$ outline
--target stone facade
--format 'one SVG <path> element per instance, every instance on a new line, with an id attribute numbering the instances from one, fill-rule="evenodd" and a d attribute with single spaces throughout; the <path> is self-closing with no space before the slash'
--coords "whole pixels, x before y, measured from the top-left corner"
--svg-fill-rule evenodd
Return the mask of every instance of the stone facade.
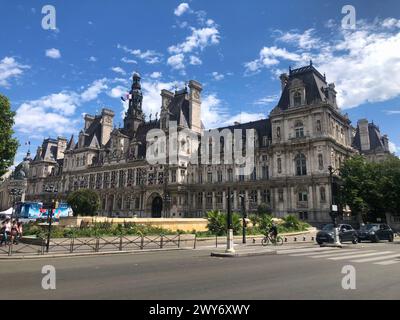
<path id="1" fill-rule="evenodd" d="M 227 190 L 229 186 L 233 193 L 233 210 L 240 211 L 242 194 L 247 212 L 255 211 L 258 205 L 264 203 L 270 206 L 274 215 L 280 217 L 291 213 L 312 223 L 321 223 L 330 221 L 329 213 L 331 200 L 328 166 L 338 168 L 346 158 L 356 153 L 369 154 L 388 153 L 388 137 L 378 138 L 382 143 L 382 149 L 375 148 L 375 142 L 367 141 L 364 122 L 360 122 L 357 128 L 353 128 L 347 116 L 342 114 L 336 103 L 336 93 L 334 84 L 328 84 L 323 76 L 311 65 L 293 70 L 280 76 L 282 91 L 279 102 L 266 119 L 219 128 L 219 132 L 254 129 L 254 170 L 248 175 L 237 175 L 235 166 L 224 161 L 226 148 L 210 149 L 222 159 L 219 163 L 194 163 L 191 159 L 205 152 L 207 143 L 198 144 L 207 132 L 201 121 L 201 99 L 202 85 L 195 81 L 190 81 L 187 88 L 173 92 L 162 89 L 160 117 L 146 122 L 142 109 L 142 94 L 139 74 L 134 73 L 132 88 L 128 96 L 129 106 L 122 128 L 113 128 L 114 111 L 105 108 L 98 116 L 85 115 L 85 124 L 76 142 L 73 136 L 68 142 L 63 138 L 45 140 L 30 164 L 26 190 L 26 200 L 43 201 L 50 196 L 44 190 L 50 185 L 57 186 L 58 197 L 65 198 L 69 192 L 82 188 L 94 189 L 99 193 L 101 200 L 100 214 L 106 216 L 171 217 L 202 217 L 206 211 L 213 209 L 227 210 Z M 167 154 L 168 162 L 148 161 L 149 152 Z M 159 137 L 148 138 L 153 129 L 161 129 L 165 134 L 165 141 L 154 143 Z M 376 132 L 375 128 L 367 125 L 368 129 Z M 172 162 L 172 150 L 176 156 Z"/>

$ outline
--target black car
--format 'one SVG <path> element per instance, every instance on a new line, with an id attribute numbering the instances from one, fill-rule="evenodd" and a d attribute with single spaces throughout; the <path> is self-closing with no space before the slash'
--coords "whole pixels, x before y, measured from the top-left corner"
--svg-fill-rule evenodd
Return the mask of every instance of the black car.
<path id="1" fill-rule="evenodd" d="M 357 232 L 351 225 L 345 224 L 340 224 L 338 225 L 339 231 L 339 236 L 340 242 L 351 242 L 354 244 L 358 243 L 358 236 Z M 334 243 L 334 225 L 332 224 L 328 224 L 324 226 L 322 230 L 317 233 L 316 238 L 316 242 L 321 245 L 321 244 L 326 243 Z"/>
<path id="2" fill-rule="evenodd" d="M 394 233 L 392 229 L 387 224 L 377 223 L 370 223 L 360 227 L 358 231 L 358 240 L 361 241 L 365 241 L 365 240 L 374 242 L 378 242 L 381 240 L 388 240 L 389 242 L 393 242 L 394 237 Z"/>

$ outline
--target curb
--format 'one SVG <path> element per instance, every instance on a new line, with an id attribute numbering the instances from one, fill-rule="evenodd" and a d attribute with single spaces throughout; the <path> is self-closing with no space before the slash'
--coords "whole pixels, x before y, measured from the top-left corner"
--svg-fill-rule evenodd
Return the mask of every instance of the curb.
<path id="1" fill-rule="evenodd" d="M 98 252 L 76 253 L 55 254 L 41 255 L 31 255 L 9 256 L 3 256 L 5 257 L 0 256 L 0 261 L 14 260 L 35 259 L 53 258 L 76 257 L 81 257 L 102 256 L 107 255 L 130 254 L 137 254 L 151 252 L 157 252 L 174 251 L 185 250 L 185 248 L 170 248 L 166 249 L 150 249 L 131 251 L 110 251 Z"/>
<path id="2" fill-rule="evenodd" d="M 227 257 L 231 258 L 242 257 L 256 256 L 269 255 L 273 255 L 277 254 L 277 251 L 275 250 L 269 250 L 269 251 L 249 252 L 237 252 L 233 253 L 221 252 L 211 252 L 211 256 L 216 257 L 223 257 L 223 258 Z"/>

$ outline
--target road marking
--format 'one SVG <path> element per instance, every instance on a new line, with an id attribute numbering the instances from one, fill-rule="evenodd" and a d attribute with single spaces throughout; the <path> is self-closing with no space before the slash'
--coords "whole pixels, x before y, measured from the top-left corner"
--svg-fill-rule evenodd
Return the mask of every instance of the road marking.
<path id="1" fill-rule="evenodd" d="M 289 254 L 299 252 L 308 252 L 323 251 L 327 251 L 338 250 L 336 249 L 320 247 L 312 247 L 312 248 L 294 249 L 282 249 L 277 251 L 277 254 Z"/>
<path id="2" fill-rule="evenodd" d="M 344 252 L 339 249 L 334 249 L 336 250 L 331 250 L 331 251 L 327 253 L 327 251 L 321 252 L 311 252 L 296 254 L 290 255 L 293 256 L 309 256 L 313 257 L 315 256 L 316 258 L 319 257 L 331 256 L 343 254 L 348 254 L 356 252 L 360 252 L 360 249 L 345 249 L 345 252 Z M 337 252 L 332 252 L 335 251 Z"/>
<path id="3" fill-rule="evenodd" d="M 383 255 L 388 254 L 394 252 L 392 251 L 385 251 L 381 252 L 376 252 L 370 253 L 364 254 L 366 253 L 342 257 L 337 257 L 327 258 L 330 260 L 342 260 L 351 258 L 359 258 L 373 256 L 379 255 Z"/>
<path id="4" fill-rule="evenodd" d="M 366 262 L 376 261 L 388 259 L 395 258 L 400 258 L 400 253 L 395 254 L 391 255 L 390 255 L 378 257 L 367 258 L 363 259 L 351 260 L 351 262 L 361 263 Z"/>
<path id="5" fill-rule="evenodd" d="M 354 251 L 347 251 L 347 250 L 344 252 L 328 253 L 324 255 L 314 255 L 310 257 L 312 258 L 329 258 L 334 257 L 351 256 L 359 253 L 361 254 L 361 250 L 357 249 Z M 362 251 L 364 253 L 376 252 L 376 250 L 364 250 L 366 251 Z"/>
<path id="6" fill-rule="evenodd" d="M 386 260 L 388 261 L 374 262 L 374 264 L 381 265 L 388 265 L 395 264 L 400 262 L 400 260 Z"/>

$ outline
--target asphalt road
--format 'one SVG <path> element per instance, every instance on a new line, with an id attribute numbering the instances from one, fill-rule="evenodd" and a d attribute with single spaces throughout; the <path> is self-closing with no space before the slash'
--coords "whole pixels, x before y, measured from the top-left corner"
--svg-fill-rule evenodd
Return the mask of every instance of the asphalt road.
<path id="1" fill-rule="evenodd" d="M 356 251 L 347 251 L 329 248 L 322 252 L 318 246 L 303 249 L 299 246 L 290 251 L 281 251 L 282 254 L 234 258 L 221 258 L 211 257 L 208 249 L 89 257 L 81 257 L 16 261 L 0 261 L 0 299 L 253 299 L 400 299 L 400 264 L 396 254 L 400 257 L 400 243 L 359 244 Z M 44 265 L 54 265 L 56 272 L 56 290 L 42 290 L 41 283 L 44 276 L 41 272 Z M 342 289 L 342 268 L 346 265 L 354 265 L 356 272 L 356 290 L 346 290 Z M 382 261 L 393 261 L 383 265 Z M 358 260 L 370 260 L 362 262 Z"/>

